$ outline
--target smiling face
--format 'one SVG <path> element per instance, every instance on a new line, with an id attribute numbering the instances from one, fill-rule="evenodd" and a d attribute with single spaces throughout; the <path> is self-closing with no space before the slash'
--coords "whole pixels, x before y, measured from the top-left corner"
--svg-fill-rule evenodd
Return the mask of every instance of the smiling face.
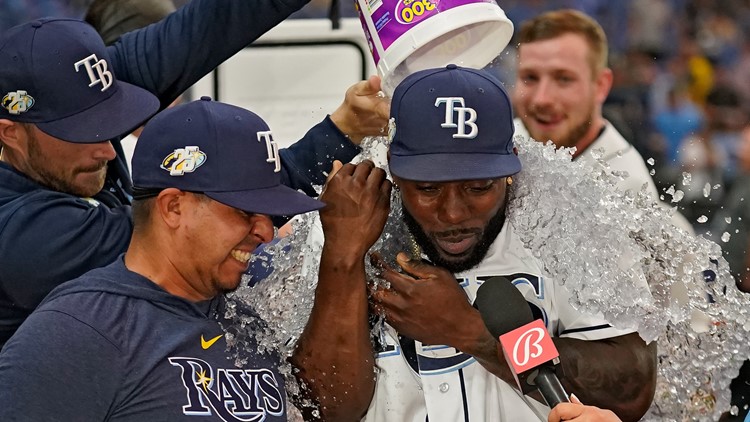
<path id="1" fill-rule="evenodd" d="M 239 285 L 242 275 L 247 271 L 251 254 L 260 244 L 271 241 L 274 234 L 273 224 L 269 216 L 258 214 L 249 214 L 199 194 L 188 194 L 194 196 L 194 201 L 188 203 L 187 214 L 182 227 L 182 241 L 187 245 L 182 262 L 187 270 L 183 275 L 199 300 L 209 299 L 220 293 L 235 290 Z"/>
<path id="2" fill-rule="evenodd" d="M 503 227 L 506 198 L 506 178 L 449 182 L 416 182 L 393 177 L 399 187 L 402 197 L 406 223 L 420 246 L 432 262 L 455 273 L 470 269 L 480 263 Z"/>
<path id="3" fill-rule="evenodd" d="M 571 147 L 580 144 L 587 144 L 595 139 L 604 123 L 601 113 L 601 107 L 608 94 L 611 83 L 611 70 L 604 69 L 596 73 L 589 57 L 590 49 L 585 39 L 580 35 L 573 33 L 566 33 L 558 37 L 521 44 L 519 50 L 517 77 L 512 98 L 516 113 L 535 140 L 542 141 L 552 140 L 558 146 Z"/>

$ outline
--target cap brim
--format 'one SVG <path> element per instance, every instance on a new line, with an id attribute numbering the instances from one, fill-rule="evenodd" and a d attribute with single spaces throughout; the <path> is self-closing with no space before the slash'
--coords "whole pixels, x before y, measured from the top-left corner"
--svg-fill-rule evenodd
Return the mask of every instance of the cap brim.
<path id="1" fill-rule="evenodd" d="M 392 174 L 406 180 L 429 182 L 441 182 L 465 180 L 494 179 L 513 175 L 521 171 L 521 162 L 515 154 L 464 154 L 446 153 L 442 154 L 400 155 L 391 154 L 389 162 L 389 168 Z"/>
<path id="2" fill-rule="evenodd" d="M 276 216 L 292 216 L 320 209 L 326 206 L 323 202 L 313 199 L 304 194 L 283 185 L 278 185 L 273 187 L 241 191 L 217 192 L 204 192 L 205 195 L 224 204 L 248 212 Z"/>
<path id="3" fill-rule="evenodd" d="M 105 141 L 128 134 L 141 125 L 158 111 L 160 107 L 159 99 L 147 90 L 118 80 L 116 92 L 108 98 L 85 110 L 64 118 L 47 122 L 36 123 L 37 128 L 52 136 L 69 142 L 80 143 L 95 143 Z"/>

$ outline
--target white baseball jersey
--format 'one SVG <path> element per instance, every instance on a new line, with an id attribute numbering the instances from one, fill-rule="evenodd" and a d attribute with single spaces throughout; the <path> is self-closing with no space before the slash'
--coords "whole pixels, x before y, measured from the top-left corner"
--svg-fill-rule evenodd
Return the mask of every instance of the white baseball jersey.
<path id="1" fill-rule="evenodd" d="M 524 396 L 517 390 L 485 369 L 471 356 L 444 345 L 426 345 L 410 340 L 399 341 L 399 336 L 391 326 L 384 326 L 381 337 L 382 346 L 376 357 L 377 375 L 376 390 L 364 422 L 493 422 L 546 421 L 549 410 L 547 406 Z M 486 279 L 496 276 L 508 277 L 523 294 L 530 305 L 535 317 L 541 318 L 552 336 L 592 340 L 614 337 L 632 332 L 615 329 L 600 317 L 579 313 L 569 304 L 567 291 L 553 281 L 542 277 L 541 266 L 515 235 L 507 222 L 482 263 L 475 268 L 456 275 L 472 303 L 478 287 Z"/>

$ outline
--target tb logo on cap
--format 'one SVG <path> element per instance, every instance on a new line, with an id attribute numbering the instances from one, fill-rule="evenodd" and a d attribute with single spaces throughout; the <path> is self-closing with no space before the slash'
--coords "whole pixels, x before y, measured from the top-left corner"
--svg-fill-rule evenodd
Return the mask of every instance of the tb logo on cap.
<path id="1" fill-rule="evenodd" d="M 261 131 L 257 132 L 257 141 L 261 143 L 261 139 L 265 140 L 268 155 L 267 162 L 275 164 L 274 173 L 281 171 L 281 166 L 279 154 L 278 149 L 278 144 L 272 140 L 271 135 L 272 131 Z"/>
<path id="2" fill-rule="evenodd" d="M 475 122 L 477 117 L 476 110 L 465 106 L 465 102 L 463 97 L 436 97 L 435 107 L 439 107 L 441 104 L 445 104 L 445 120 L 440 126 L 444 128 L 457 128 L 457 132 L 451 136 L 454 138 L 461 138 L 472 139 L 476 137 L 478 133 L 478 128 Z M 454 121 L 454 113 L 457 113 L 457 121 Z M 466 133 L 467 126 L 471 128 L 470 132 Z"/>
<path id="3" fill-rule="evenodd" d="M 85 68 L 90 81 L 89 87 L 92 87 L 97 84 L 101 84 L 102 86 L 101 90 L 102 92 L 108 89 L 112 84 L 114 79 L 112 73 L 107 68 L 107 62 L 103 59 L 99 60 L 95 54 L 91 54 L 91 55 L 79 61 L 74 64 L 75 70 L 77 73 L 82 64 Z"/>

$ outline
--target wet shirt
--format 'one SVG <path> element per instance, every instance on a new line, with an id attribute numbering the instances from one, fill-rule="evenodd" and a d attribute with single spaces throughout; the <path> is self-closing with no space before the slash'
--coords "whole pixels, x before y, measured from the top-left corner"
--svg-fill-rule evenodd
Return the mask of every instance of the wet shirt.
<path id="1" fill-rule="evenodd" d="M 546 420 L 550 409 L 542 403 L 522 395 L 518 390 L 488 371 L 471 356 L 446 345 L 428 345 L 401 336 L 387 324 L 380 335 L 380 349 L 376 356 L 377 375 L 376 388 L 369 410 L 364 420 L 368 422 L 387 421 L 420 422 L 507 422 Z M 614 328 L 600 317 L 579 312 L 570 305 L 568 292 L 553 280 L 543 277 L 542 266 L 523 245 L 513 232 L 511 225 L 507 223 L 478 267 L 455 275 L 471 303 L 475 300 L 477 290 L 484 280 L 497 276 L 507 277 L 525 297 L 535 317 L 541 319 L 552 336 L 590 340 L 598 340 L 626 334 L 630 332 Z"/>

